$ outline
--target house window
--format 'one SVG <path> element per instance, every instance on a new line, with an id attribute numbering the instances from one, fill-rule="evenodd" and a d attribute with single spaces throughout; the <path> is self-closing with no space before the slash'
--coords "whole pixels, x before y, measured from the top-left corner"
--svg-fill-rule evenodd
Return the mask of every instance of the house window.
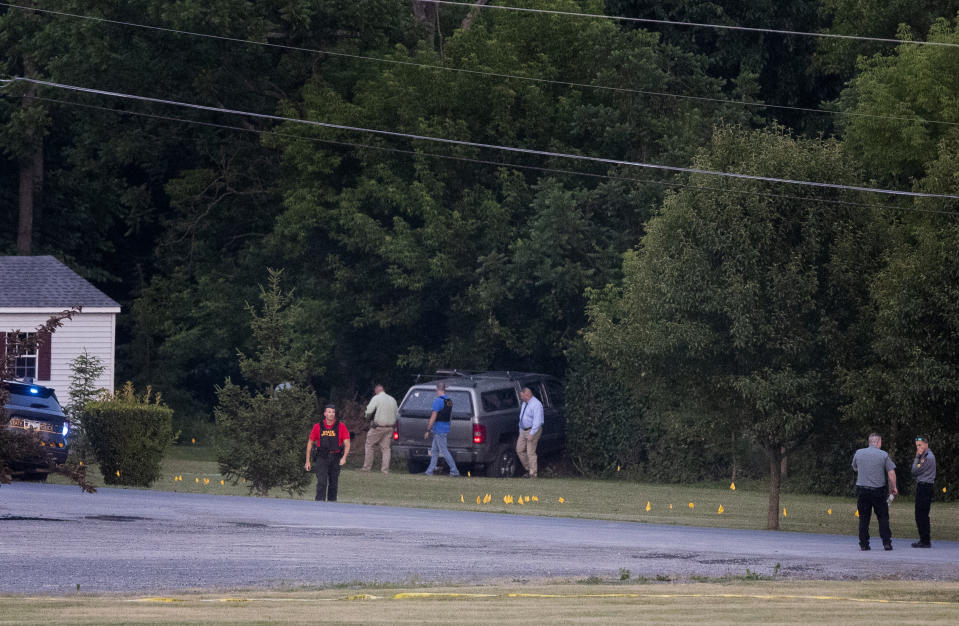
<path id="1" fill-rule="evenodd" d="M 28 339 L 32 341 L 36 339 L 36 333 L 6 333 L 5 350 L 5 356 L 16 354 L 15 362 L 11 364 L 14 378 L 22 379 L 27 377 L 37 379 L 38 354 L 35 342 L 29 348 L 24 344 Z"/>

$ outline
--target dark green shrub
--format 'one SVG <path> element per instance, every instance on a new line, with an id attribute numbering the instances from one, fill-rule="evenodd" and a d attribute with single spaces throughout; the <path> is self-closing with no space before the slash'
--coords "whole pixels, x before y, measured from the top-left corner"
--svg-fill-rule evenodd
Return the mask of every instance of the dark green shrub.
<path id="1" fill-rule="evenodd" d="M 150 387 L 142 397 L 137 397 L 130 382 L 109 399 L 90 402 L 85 406 L 85 428 L 90 444 L 106 483 L 135 486 L 148 486 L 159 477 L 161 460 L 166 447 L 170 444 L 172 435 L 172 410 L 161 404 L 159 393 L 152 400 Z"/>
<path id="2" fill-rule="evenodd" d="M 641 426 L 643 407 L 636 404 L 629 392 L 629 388 L 615 370 L 586 354 L 585 350 L 573 348 L 570 352 L 570 367 L 567 373 L 567 455 L 578 471 L 587 476 L 600 476 L 615 473 L 618 467 L 624 466 L 631 472 L 644 463 L 646 455 L 645 434 Z"/>
<path id="3" fill-rule="evenodd" d="M 567 455 L 578 471 L 586 476 L 611 476 L 619 474 L 633 479 L 666 482 L 722 481 L 733 478 L 764 477 L 769 464 L 748 440 L 729 436 L 721 438 L 700 428 L 688 428 L 680 417 L 656 414 L 646 407 L 641 395 L 641 382 L 627 380 L 621 372 L 591 355 L 580 345 L 568 351 L 570 367 L 567 373 Z"/>

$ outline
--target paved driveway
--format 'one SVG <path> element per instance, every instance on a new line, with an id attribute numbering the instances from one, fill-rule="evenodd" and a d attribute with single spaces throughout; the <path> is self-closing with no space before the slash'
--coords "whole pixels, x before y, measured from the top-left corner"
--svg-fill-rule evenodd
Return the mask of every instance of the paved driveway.
<path id="1" fill-rule="evenodd" d="M 94 495 L 82 494 L 77 487 L 18 483 L 0 488 L 0 592 L 41 592 L 57 594 L 74 591 L 78 582 L 84 591 L 131 591 L 142 593 L 193 588 L 271 588 L 291 586 L 323 586 L 339 582 L 403 582 L 420 581 L 475 582 L 585 578 L 591 576 L 617 579 L 621 567 L 637 576 L 715 576 L 772 573 L 780 563 L 779 577 L 825 579 L 868 578 L 959 579 L 959 542 L 936 542 L 932 550 L 910 549 L 908 540 L 894 540 L 896 550 L 860 552 L 855 537 L 761 531 L 749 531 L 360 505 L 102 488 Z"/>

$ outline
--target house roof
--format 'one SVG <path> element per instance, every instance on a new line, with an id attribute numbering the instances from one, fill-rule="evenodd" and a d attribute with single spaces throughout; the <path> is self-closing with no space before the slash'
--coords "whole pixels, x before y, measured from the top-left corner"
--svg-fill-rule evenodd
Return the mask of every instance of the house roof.
<path id="1" fill-rule="evenodd" d="M 0 256 L 0 308 L 45 308 L 64 309 L 79 305 L 83 307 L 111 307 L 120 308 L 119 304 L 52 256 Z"/>

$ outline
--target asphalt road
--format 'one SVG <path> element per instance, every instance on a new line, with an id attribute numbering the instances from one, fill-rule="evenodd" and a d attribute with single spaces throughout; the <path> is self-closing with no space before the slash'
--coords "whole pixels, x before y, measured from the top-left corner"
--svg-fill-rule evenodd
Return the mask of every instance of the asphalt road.
<path id="1" fill-rule="evenodd" d="M 890 578 L 959 580 L 959 542 L 935 542 L 932 550 L 911 549 L 907 539 L 894 540 L 895 551 L 874 550 L 860 553 L 855 537 L 761 531 L 749 531 L 360 505 L 101 488 L 96 495 L 82 494 L 77 487 L 18 483 L 0 488 L 0 592 L 60 594 L 75 591 L 79 582 L 83 591 L 152 593 L 187 589 L 280 588 L 346 583 L 477 582 L 576 580 L 591 576 L 618 579 L 621 567 L 636 577 L 739 576 L 749 571 L 769 575 L 780 564 L 779 577 L 806 579 Z"/>

